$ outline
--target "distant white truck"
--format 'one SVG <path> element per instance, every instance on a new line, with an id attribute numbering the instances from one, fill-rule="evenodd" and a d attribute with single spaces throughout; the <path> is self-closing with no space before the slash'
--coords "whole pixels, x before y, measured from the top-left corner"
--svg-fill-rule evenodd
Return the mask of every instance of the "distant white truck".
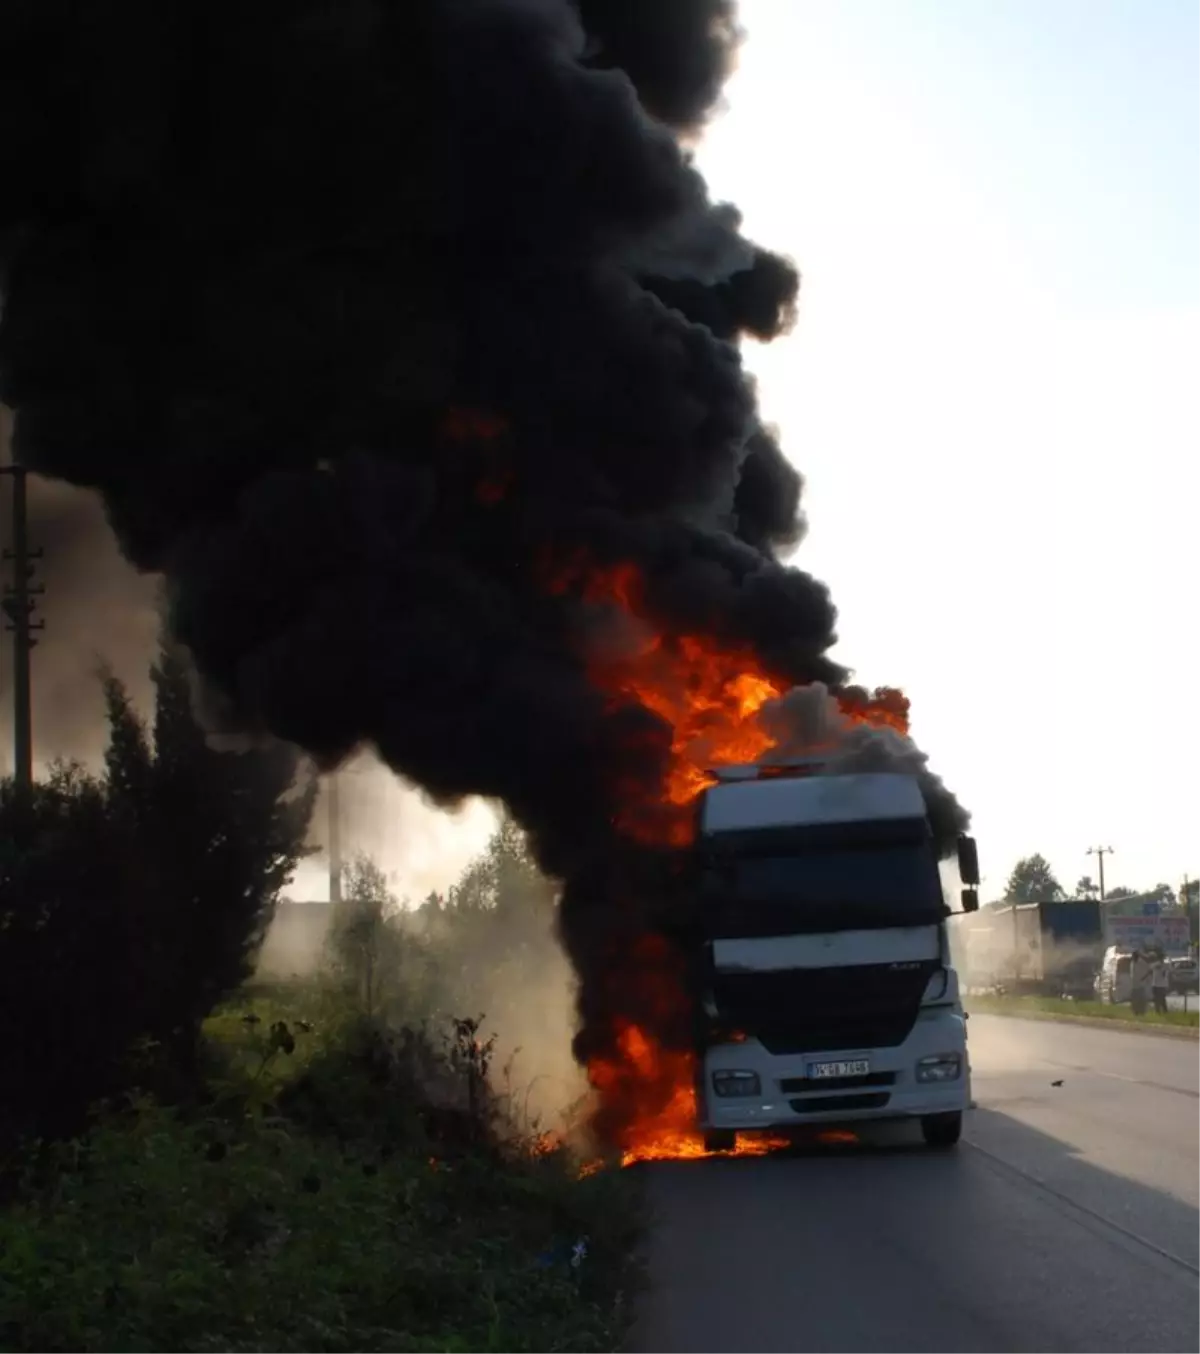
<path id="1" fill-rule="evenodd" d="M 923 793 L 915 776 L 896 773 L 819 774 L 819 764 L 722 768 L 700 803 L 696 858 L 705 999 L 700 1018 L 697 1099 L 699 1123 L 709 1150 L 730 1149 L 739 1130 L 792 1129 L 807 1125 L 915 1118 L 930 1147 L 951 1148 L 958 1142 L 971 1091 L 965 1022 L 945 924 L 949 910 Z M 958 842 L 958 884 L 978 884 L 976 843 L 964 835 Z M 963 911 L 979 907 L 974 886 L 960 892 Z"/>

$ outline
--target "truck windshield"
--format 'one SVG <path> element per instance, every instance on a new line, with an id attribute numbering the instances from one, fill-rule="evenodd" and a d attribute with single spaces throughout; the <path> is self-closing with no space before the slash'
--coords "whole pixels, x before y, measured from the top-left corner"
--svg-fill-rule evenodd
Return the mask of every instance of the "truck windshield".
<path id="1" fill-rule="evenodd" d="M 840 845 L 785 854 L 736 854 L 714 861 L 704 887 L 713 934 L 743 935 L 923 924 L 940 920 L 944 915 L 940 876 L 931 846 L 926 841 L 853 847 Z"/>

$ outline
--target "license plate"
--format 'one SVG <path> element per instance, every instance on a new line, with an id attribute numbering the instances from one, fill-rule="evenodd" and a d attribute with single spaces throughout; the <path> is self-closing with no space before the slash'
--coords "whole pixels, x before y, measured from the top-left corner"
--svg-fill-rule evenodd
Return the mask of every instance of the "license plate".
<path id="1" fill-rule="evenodd" d="M 816 1080 L 863 1076 L 868 1075 L 870 1071 L 869 1059 L 852 1060 L 834 1061 L 809 1064 L 808 1073 L 810 1079 Z"/>

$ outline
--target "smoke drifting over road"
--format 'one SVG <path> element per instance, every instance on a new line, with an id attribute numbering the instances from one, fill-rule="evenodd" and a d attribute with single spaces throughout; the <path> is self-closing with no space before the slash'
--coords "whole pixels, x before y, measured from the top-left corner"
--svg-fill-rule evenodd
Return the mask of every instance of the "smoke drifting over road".
<path id="1" fill-rule="evenodd" d="M 610 1044 L 617 988 L 609 975 L 649 923 L 635 904 L 648 858 L 614 824 L 628 786 L 663 783 L 673 733 L 651 707 L 597 689 L 578 639 L 591 610 L 586 571 L 631 568 L 664 635 L 694 635 L 755 657 L 781 682 L 841 684 L 847 675 L 829 657 L 836 615 L 825 587 L 775 558 L 801 537 L 800 480 L 760 421 L 736 339 L 778 335 L 792 319 L 799 281 L 791 264 L 743 239 L 734 208 L 713 203 L 684 146 L 710 113 L 737 46 L 731 5 L 720 0 L 585 0 L 293 0 L 114 0 L 96 7 L 51 0 L 6 0 L 0 11 L 0 126 L 0 397 L 16 410 L 16 451 L 40 474 L 99 490 L 126 557 L 142 570 L 166 575 L 172 627 L 242 726 L 293 740 L 330 767 L 364 743 L 444 802 L 477 793 L 508 802 L 548 871 L 566 880 L 561 929 L 582 983 L 582 1057 Z"/>

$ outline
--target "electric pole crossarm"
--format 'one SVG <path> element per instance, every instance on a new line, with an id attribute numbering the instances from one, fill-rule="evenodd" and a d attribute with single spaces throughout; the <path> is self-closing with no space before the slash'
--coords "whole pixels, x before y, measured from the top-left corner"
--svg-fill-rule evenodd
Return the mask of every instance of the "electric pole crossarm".
<path id="1" fill-rule="evenodd" d="M 1098 859 L 1099 889 L 1100 899 L 1103 903 L 1106 897 L 1105 884 L 1105 856 L 1113 854 L 1115 849 L 1110 846 L 1096 846 L 1088 848 L 1086 854 L 1095 855 Z"/>

